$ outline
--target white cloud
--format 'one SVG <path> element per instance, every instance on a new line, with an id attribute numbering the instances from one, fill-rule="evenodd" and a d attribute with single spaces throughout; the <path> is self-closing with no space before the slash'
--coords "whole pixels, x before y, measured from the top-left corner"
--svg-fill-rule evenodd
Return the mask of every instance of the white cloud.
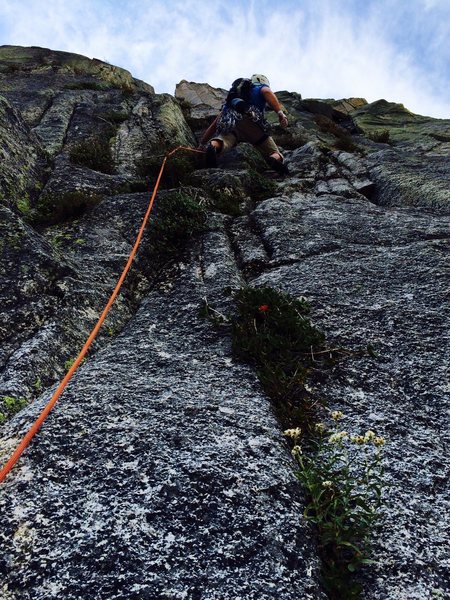
<path id="1" fill-rule="evenodd" d="M 423 4 L 423 7 L 427 10 L 431 10 L 437 8 L 449 8 L 448 0 L 422 0 Z"/>
<path id="2" fill-rule="evenodd" d="M 124 4 L 117 1 L 61 0 L 46 4 L 33 0 L 0 0 L 0 22 L 4 23 L 3 37 L 7 38 L 6 43 L 22 45 L 38 45 L 99 58 L 128 69 L 135 76 L 153 85 L 157 91 L 173 93 L 176 83 L 183 79 L 206 82 L 218 87 L 227 87 L 238 76 L 259 72 L 267 74 L 274 88 L 300 92 L 305 97 L 334 97 L 363 96 L 372 101 L 380 98 L 403 103 L 414 112 L 450 118 L 449 84 L 447 64 L 449 56 L 442 49 L 450 33 L 442 18 L 442 12 L 448 12 L 440 0 L 412 0 L 407 7 L 412 31 L 429 18 L 430 32 L 426 61 L 422 64 L 418 59 L 418 51 L 407 38 L 399 42 L 405 11 L 395 13 L 390 2 L 382 0 L 372 3 L 368 0 L 365 14 L 350 11 L 355 1 L 306 0 L 301 3 L 291 0 L 281 0 L 277 2 L 234 0 L 153 0 L 130 0 Z"/>

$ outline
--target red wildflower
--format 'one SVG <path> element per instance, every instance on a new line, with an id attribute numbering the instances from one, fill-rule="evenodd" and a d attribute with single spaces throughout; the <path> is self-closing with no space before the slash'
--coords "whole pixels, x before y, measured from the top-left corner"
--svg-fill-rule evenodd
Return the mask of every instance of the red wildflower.
<path id="1" fill-rule="evenodd" d="M 265 304 L 260 306 L 259 307 L 259 311 L 263 313 L 267 312 L 269 309 L 269 305 Z"/>

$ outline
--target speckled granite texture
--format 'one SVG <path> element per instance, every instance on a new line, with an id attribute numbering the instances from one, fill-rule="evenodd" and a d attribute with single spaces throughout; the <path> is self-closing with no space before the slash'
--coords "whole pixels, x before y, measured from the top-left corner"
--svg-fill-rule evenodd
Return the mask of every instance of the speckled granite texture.
<path id="1" fill-rule="evenodd" d="M 317 559 L 310 530 L 301 517 L 303 500 L 292 472 L 292 464 L 267 399 L 262 395 L 254 374 L 231 361 L 229 340 L 198 316 L 201 299 L 207 292 L 212 298 L 225 282 L 237 284 L 239 277 L 233 270 L 225 234 L 216 231 L 204 239 L 202 257 L 180 266 L 180 273 L 173 286 L 153 292 L 120 336 L 84 366 L 1 491 L 1 566 L 5 598 L 29 599 L 71 598 L 206 598 L 210 599 L 321 598 L 317 582 Z M 4 437 L 23 431 L 46 397 L 10 422 Z"/>
<path id="2" fill-rule="evenodd" d="M 385 435 L 386 481 L 384 515 L 373 536 L 372 565 L 361 571 L 362 600 L 431 600 L 450 597 L 448 570 L 448 440 L 450 259 L 449 122 L 411 114 L 403 106 L 387 102 L 301 100 L 299 93 L 279 93 L 291 121 L 288 131 L 272 130 L 285 155 L 291 172 L 261 201 L 252 196 L 253 186 L 269 189 L 254 171 L 265 167 L 253 148 L 242 148 L 219 160 L 219 170 L 196 168 L 181 188 L 208 211 L 205 226 L 176 257 L 161 254 L 151 234 L 161 208 L 178 190 L 161 190 L 135 264 L 93 349 L 25 454 L 0 489 L 0 600 L 293 600 L 322 600 L 316 539 L 302 516 L 305 504 L 281 430 L 253 371 L 232 359 L 229 328 L 217 328 L 199 314 L 204 301 L 226 315 L 233 310 L 226 288 L 269 285 L 309 300 L 312 321 L 325 331 L 329 344 L 347 349 L 342 361 L 308 383 L 310 394 L 345 413 L 345 428 Z M 225 93 L 200 83 L 177 86 L 181 104 L 111 65 L 52 50 L 0 47 L 0 152 L 0 413 L 5 395 L 26 399 L 29 405 L 1 426 L 0 460 L 3 464 L 51 395 L 67 361 L 77 353 L 107 299 L 133 243 L 148 201 L 146 169 L 166 148 L 195 143 Z M 31 216 L 45 193 L 57 200 L 69 193 L 96 195 L 95 205 L 79 205 L 79 213 L 37 224 Z M 97 165 L 73 165 L 71 150 L 79 141 L 106 140 L 110 153 L 106 173 Z M 388 128 L 391 145 L 370 140 L 381 126 Z M 224 197 L 236 202 L 229 212 Z"/>

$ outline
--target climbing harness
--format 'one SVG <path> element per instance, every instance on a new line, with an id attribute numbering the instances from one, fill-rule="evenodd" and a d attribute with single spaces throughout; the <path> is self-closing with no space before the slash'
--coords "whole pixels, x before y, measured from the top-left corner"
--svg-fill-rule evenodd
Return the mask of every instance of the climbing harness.
<path id="1" fill-rule="evenodd" d="M 40 414 L 24 437 L 11 457 L 0 471 L 0 483 L 3 482 L 33 438 L 54 406 L 77 369 L 82 362 L 90 347 L 97 335 L 120 290 L 124 280 L 130 268 L 139 246 L 148 220 L 153 207 L 153 205 L 167 160 L 177 152 L 181 150 L 203 153 L 203 151 L 188 147 L 182 146 L 178 146 L 165 155 L 150 199 L 149 204 L 133 247 L 131 251 L 126 264 L 108 301 L 96 324 L 87 339 L 83 347 L 65 376 L 58 386 L 52 397 Z"/>

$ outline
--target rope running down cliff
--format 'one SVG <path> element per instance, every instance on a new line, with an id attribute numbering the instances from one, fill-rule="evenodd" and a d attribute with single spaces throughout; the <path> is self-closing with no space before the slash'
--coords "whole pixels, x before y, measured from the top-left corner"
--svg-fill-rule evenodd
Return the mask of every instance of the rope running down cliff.
<path id="1" fill-rule="evenodd" d="M 31 441 L 51 411 L 84 358 L 97 335 L 120 290 L 126 276 L 131 266 L 139 246 L 154 203 L 161 179 L 167 160 L 177 152 L 182 150 L 199 153 L 203 153 L 203 151 L 188 147 L 183 146 L 179 146 L 165 154 L 149 203 L 149 204 L 133 247 L 130 253 L 126 264 L 108 301 L 96 324 L 87 339 L 84 345 L 67 373 L 58 386 L 52 397 L 40 414 L 24 437 L 11 457 L 0 471 L 0 483 L 3 482 Z"/>

